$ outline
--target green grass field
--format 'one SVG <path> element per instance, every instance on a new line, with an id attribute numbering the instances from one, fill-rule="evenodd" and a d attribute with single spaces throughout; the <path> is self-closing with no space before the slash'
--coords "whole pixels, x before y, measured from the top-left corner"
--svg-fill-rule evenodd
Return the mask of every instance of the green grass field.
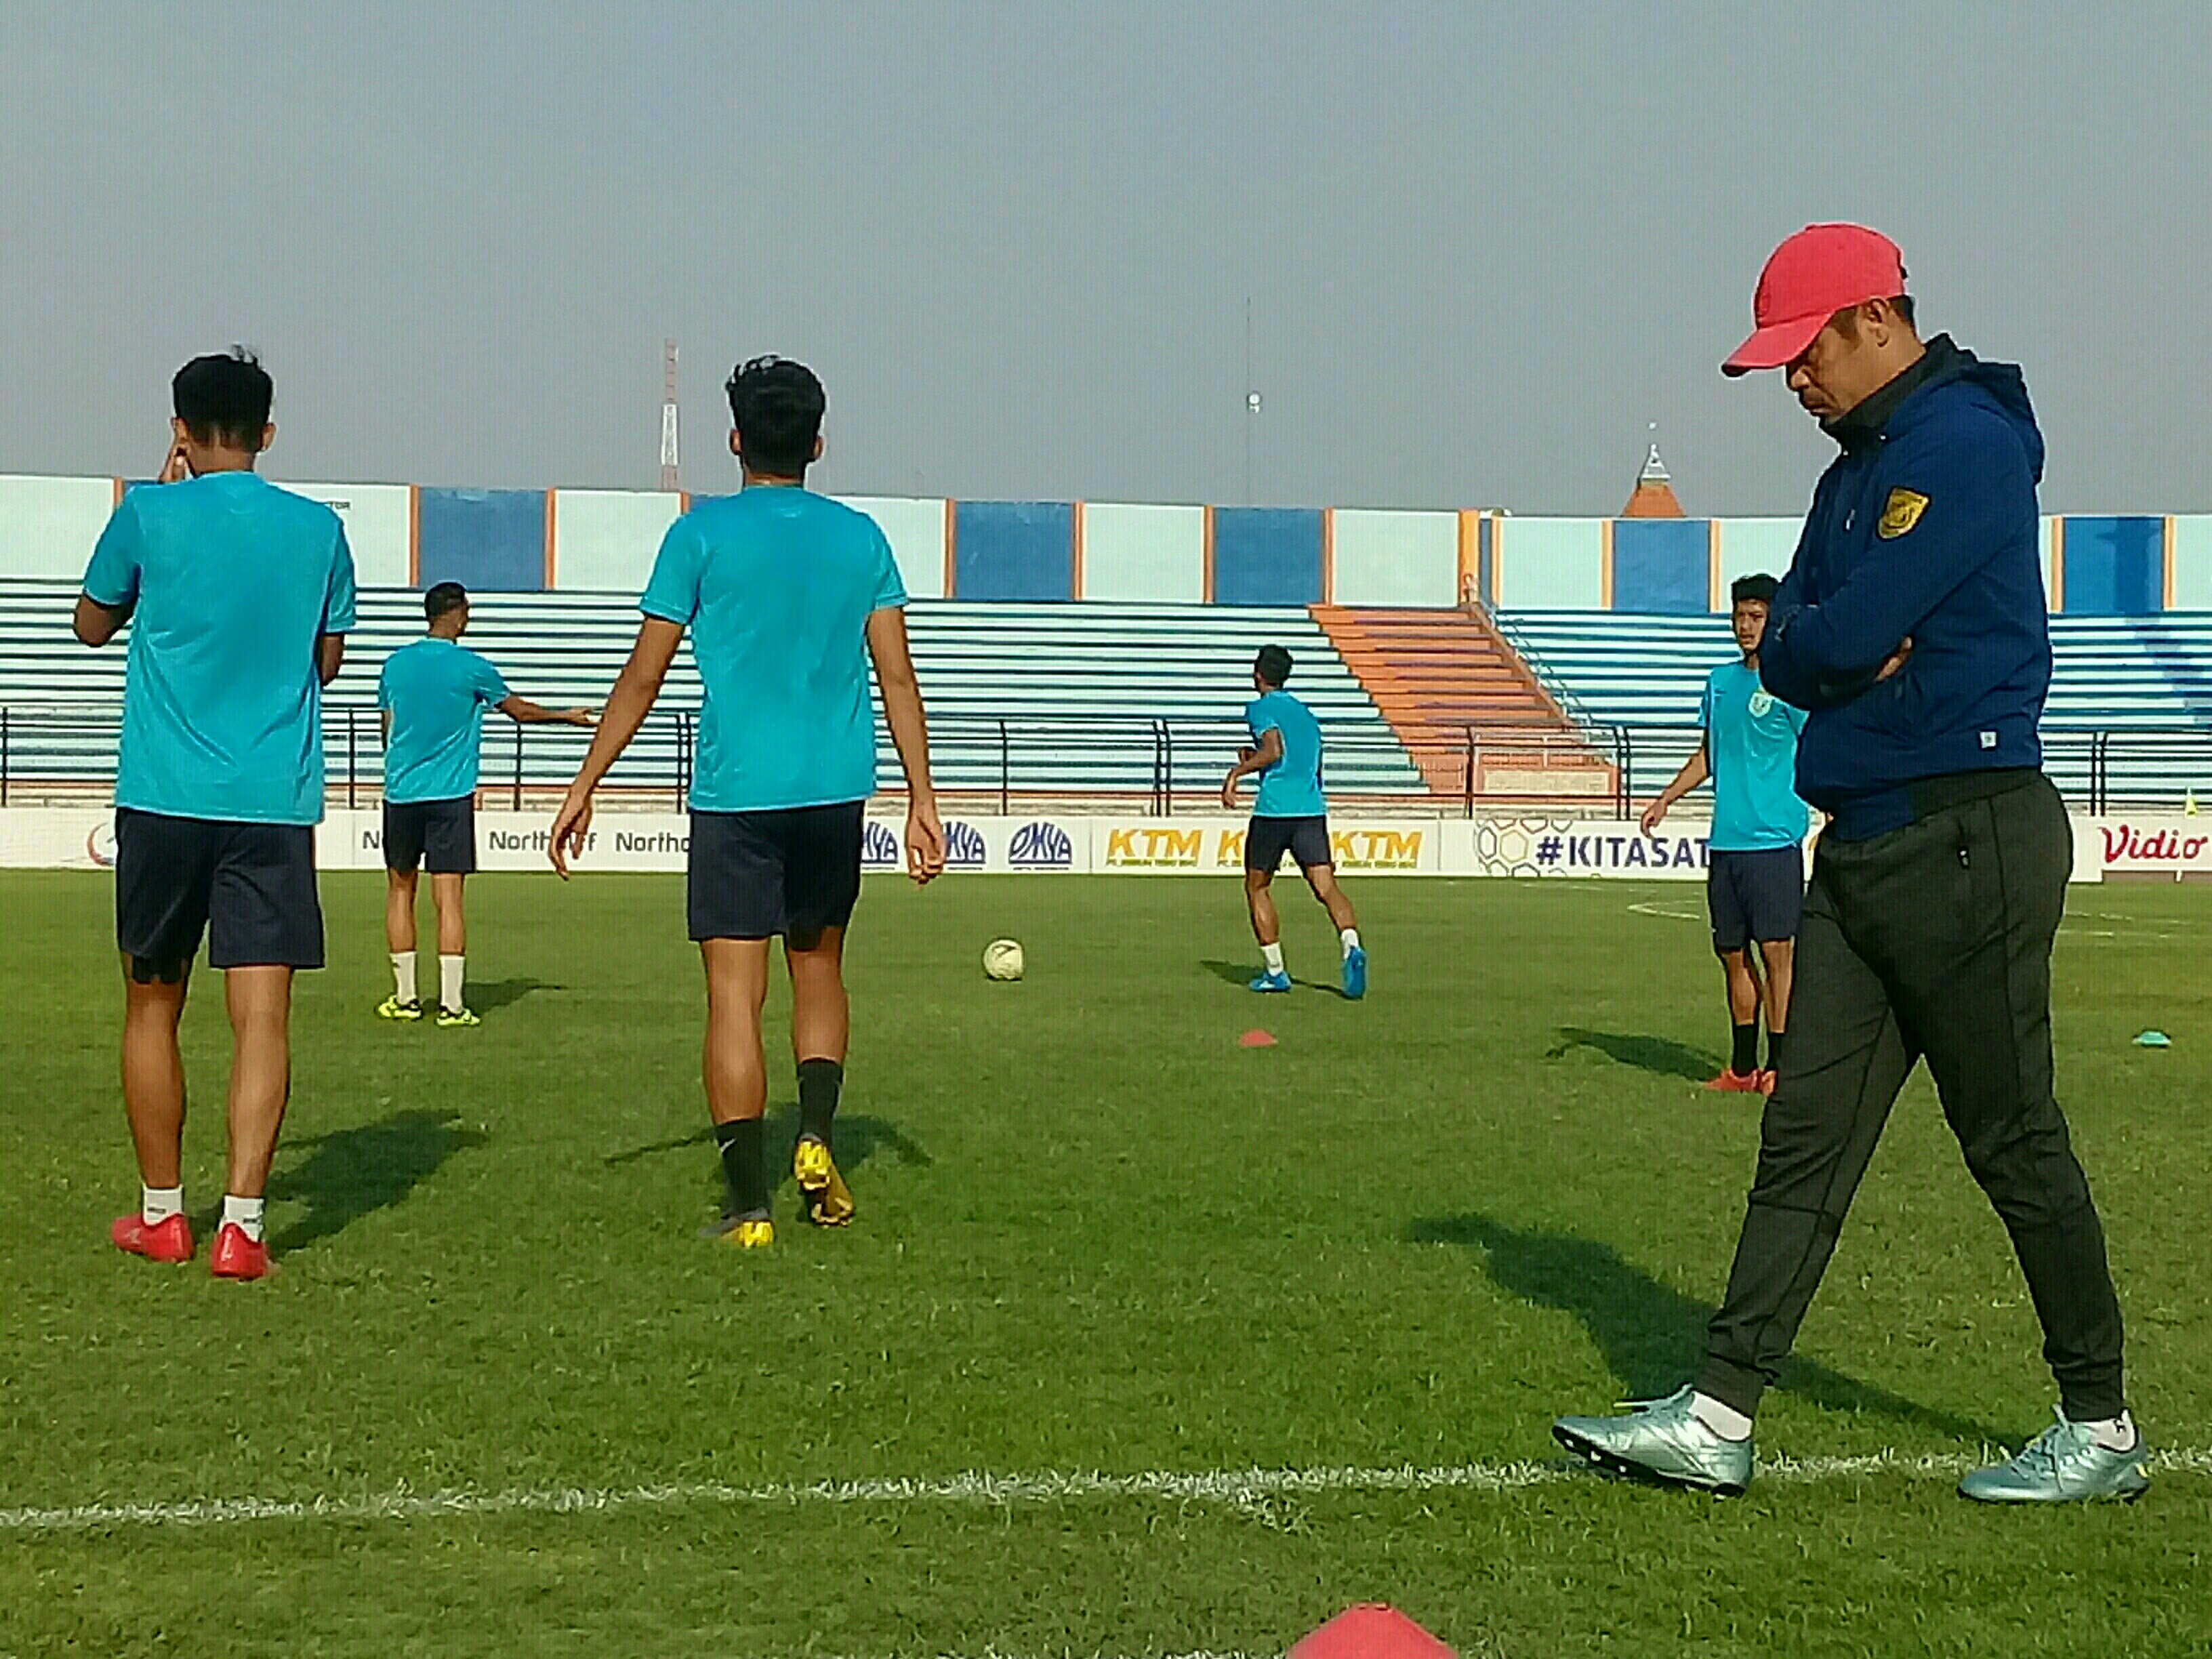
<path id="1" fill-rule="evenodd" d="M 1353 887 L 1376 967 L 1365 1006 L 1313 990 L 1264 1003 L 1241 989 L 1252 955 L 1234 884 L 1210 881 L 954 878 L 927 892 L 872 883 L 853 950 L 857 1034 L 839 1151 L 862 1208 L 848 1232 L 806 1231 L 786 1179 L 775 1249 L 745 1255 L 695 1237 L 718 1194 L 696 1073 L 702 998 L 677 878 L 484 877 L 472 885 L 477 1031 L 385 1027 L 370 1012 L 387 985 L 374 878 L 325 878 L 333 968 L 301 984 L 293 1109 L 270 1212 L 280 1273 L 251 1287 L 120 1257 L 105 1230 L 137 1193 L 112 1073 L 118 993 L 103 878 L 1 877 L 5 1315 L 0 1343 L 0 1654 L 800 1656 L 1270 1654 L 1350 1601 L 1389 1600 L 1472 1655 L 2201 1654 L 2212 1631 L 2212 1224 L 2205 963 L 2212 890 L 2078 889 L 2057 970 L 2061 1087 L 2106 1217 L 2129 1323 L 2132 1401 L 2169 1464 L 2136 1507 L 1990 1513 L 1957 1500 L 1951 1478 L 1984 1441 L 2015 1444 L 2047 1422 L 2052 1392 L 2010 1251 L 1918 1080 L 1903 1099 L 1760 1439 L 1775 1468 L 1733 1503 L 1611 1484 L 1558 1462 L 1547 1420 L 1680 1381 L 1725 1273 L 1756 1143 L 1757 1103 L 1698 1093 L 1726 1034 L 1693 887 L 1370 881 Z M 203 1224 L 218 1204 L 225 1030 L 211 979 L 188 1016 L 187 1196 Z M 1334 969 L 1327 926 L 1303 898 L 1285 908 L 1293 973 Z M 1000 933 L 1026 943 L 1028 980 L 987 983 L 977 956 Z M 792 1122 L 787 1064 L 773 1120 Z"/>

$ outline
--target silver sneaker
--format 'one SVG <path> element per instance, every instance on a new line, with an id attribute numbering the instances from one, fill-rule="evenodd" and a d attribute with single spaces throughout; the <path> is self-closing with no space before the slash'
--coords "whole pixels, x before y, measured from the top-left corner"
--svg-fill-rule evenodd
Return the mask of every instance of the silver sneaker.
<path id="1" fill-rule="evenodd" d="M 1743 1493 L 1753 1473 L 1752 1440 L 1732 1441 L 1714 1432 L 1692 1414 L 1693 1389 L 1687 1385 L 1662 1401 L 1631 1403 L 1626 1415 L 1610 1417 L 1565 1417 L 1554 1421 L 1553 1437 L 1568 1450 L 1613 1474 L 1731 1496 Z"/>
<path id="2" fill-rule="evenodd" d="M 1966 1498 L 1989 1503 L 2056 1503 L 2112 1498 L 2132 1502 L 2148 1488 L 2146 1443 L 2138 1427 L 2133 1449 L 2117 1452 L 2099 1444 L 2089 1427 L 2069 1421 L 2060 1411 L 2057 1421 L 2010 1460 L 1968 1474 L 1958 1489 Z"/>

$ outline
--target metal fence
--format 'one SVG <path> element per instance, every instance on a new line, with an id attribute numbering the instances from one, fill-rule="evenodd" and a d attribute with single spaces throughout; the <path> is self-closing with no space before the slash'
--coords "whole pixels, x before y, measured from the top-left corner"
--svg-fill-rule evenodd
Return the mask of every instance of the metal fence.
<path id="1" fill-rule="evenodd" d="M 1471 726 L 1401 742 L 1383 728 L 1325 728 L 1326 778 L 1333 799 L 1381 812 L 1561 810 L 1626 819 L 1665 785 L 1703 739 L 1698 727 L 1602 726 L 1578 733 Z M 933 765 L 940 793 L 978 809 L 1011 812 L 1047 804 L 1105 802 L 1158 817 L 1218 809 L 1224 775 L 1249 735 L 1236 718 L 939 718 L 932 724 Z M 2212 789 L 2212 731 L 2064 730 L 2045 732 L 2045 769 L 2075 808 L 2095 812 L 2176 805 Z M 0 806 L 54 796 L 82 798 L 111 785 L 120 716 L 113 703 L 70 707 L 0 707 Z M 479 789 L 520 811 L 526 797 L 562 789 L 581 763 L 590 734 L 573 727 L 514 725 L 487 730 Z M 654 713 L 608 778 L 609 788 L 641 806 L 681 807 L 690 787 L 699 738 L 697 710 L 680 708 Z M 383 757 L 379 716 L 373 706 L 331 706 L 324 710 L 327 784 L 332 805 L 369 806 L 380 798 Z M 883 776 L 895 793 L 899 774 L 886 747 Z"/>

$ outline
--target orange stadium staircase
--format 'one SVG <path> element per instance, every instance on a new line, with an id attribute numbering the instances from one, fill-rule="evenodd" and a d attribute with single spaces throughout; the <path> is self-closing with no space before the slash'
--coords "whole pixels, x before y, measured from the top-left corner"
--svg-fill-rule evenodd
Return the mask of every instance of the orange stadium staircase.
<path id="1" fill-rule="evenodd" d="M 1420 769 L 1431 793 L 1441 797 L 1532 800 L 1613 794 L 1618 770 L 1588 741 L 1499 631 L 1478 610 L 1375 609 L 1318 605 L 1312 613 Z"/>

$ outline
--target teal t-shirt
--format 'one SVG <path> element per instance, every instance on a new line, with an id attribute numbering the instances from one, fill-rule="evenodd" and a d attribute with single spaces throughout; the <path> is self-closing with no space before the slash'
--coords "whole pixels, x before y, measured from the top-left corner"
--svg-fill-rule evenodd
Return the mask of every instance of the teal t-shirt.
<path id="1" fill-rule="evenodd" d="M 1806 713 L 1778 700 L 1763 687 L 1757 672 L 1741 660 L 1716 668 L 1709 677 L 1700 712 L 1716 799 L 1709 847 L 1714 851 L 1759 851 L 1802 844 L 1809 829 L 1809 810 L 1795 792 L 1797 741 L 1808 719 Z"/>
<path id="2" fill-rule="evenodd" d="M 703 690 L 690 805 L 696 811 L 728 812 L 780 810 L 865 800 L 876 788 L 876 745 L 866 628 L 873 611 L 905 605 L 907 597 L 889 544 L 872 518 L 799 487 L 754 486 L 695 506 L 667 530 L 640 606 L 647 615 L 687 626 Z"/>
<path id="3" fill-rule="evenodd" d="M 132 489 L 116 507 L 99 539 L 83 578 L 84 593 L 103 606 L 132 604 L 115 798 L 117 805 L 161 814 L 238 822 L 313 825 L 323 818 L 325 774 L 317 652 L 320 635 L 349 632 L 356 623 L 355 568 L 341 522 L 333 510 L 240 471 Z"/>
<path id="4" fill-rule="evenodd" d="M 1305 817 L 1326 815 L 1326 802 L 1322 782 L 1322 738 L 1316 719 L 1302 702 L 1280 689 L 1267 692 L 1246 707 L 1246 719 L 1255 744 L 1272 728 L 1282 733 L 1284 757 L 1278 763 L 1261 773 L 1253 816 L 1266 817 Z"/>
<path id="5" fill-rule="evenodd" d="M 426 635 L 393 653 L 384 664 L 379 680 L 378 705 L 392 717 L 385 763 L 385 799 L 396 805 L 448 800 L 472 795 L 478 781 L 483 712 L 507 697 L 509 690 L 491 662 L 450 639 Z"/>

